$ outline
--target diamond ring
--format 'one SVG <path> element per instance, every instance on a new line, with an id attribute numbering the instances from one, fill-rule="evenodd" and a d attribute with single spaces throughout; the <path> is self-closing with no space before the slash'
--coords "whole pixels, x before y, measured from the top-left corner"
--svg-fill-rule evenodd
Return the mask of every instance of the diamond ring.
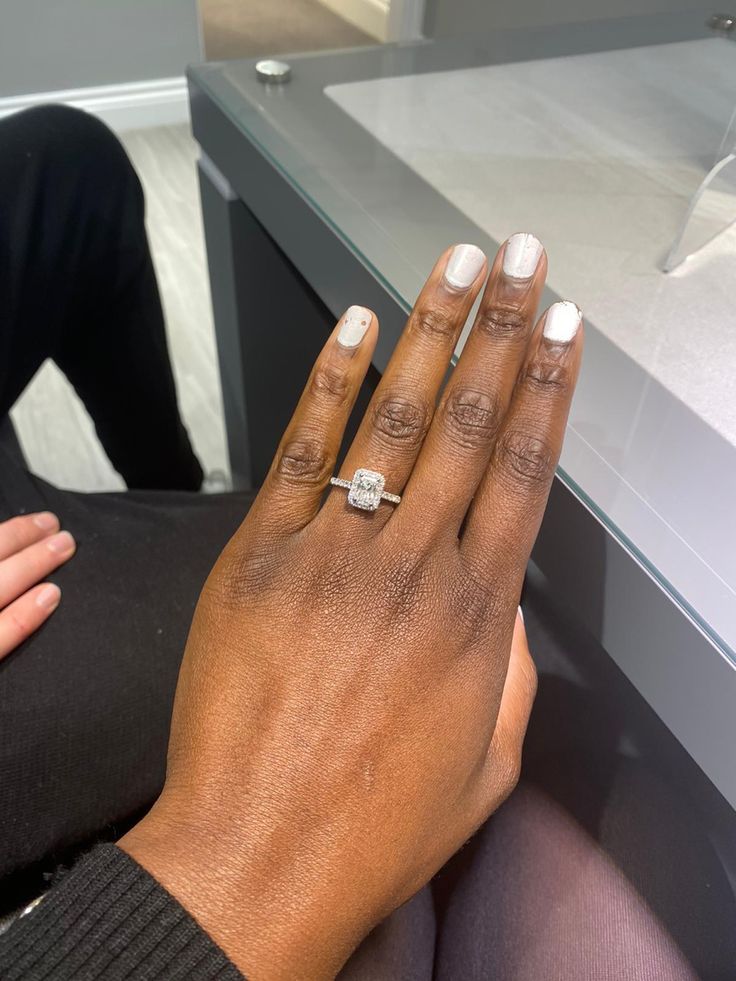
<path id="1" fill-rule="evenodd" d="M 399 495 L 384 492 L 385 478 L 383 474 L 363 468 L 356 470 L 352 481 L 350 481 L 333 476 L 330 481 L 332 485 L 348 489 L 348 503 L 356 508 L 367 511 L 375 511 L 382 499 L 393 504 L 399 504 L 401 499 Z"/>

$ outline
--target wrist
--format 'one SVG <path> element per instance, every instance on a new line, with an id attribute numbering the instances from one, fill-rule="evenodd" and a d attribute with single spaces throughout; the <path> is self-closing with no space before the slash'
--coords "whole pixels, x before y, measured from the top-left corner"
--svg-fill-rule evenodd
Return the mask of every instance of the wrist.
<path id="1" fill-rule="evenodd" d="M 291 866 L 287 855 L 275 853 L 272 861 L 260 853 L 243 831 L 239 834 L 199 818 L 192 823 L 177 808 L 175 820 L 171 818 L 171 807 L 161 800 L 147 816 L 117 843 L 180 903 L 250 981 L 278 981 L 308 976 L 311 981 L 334 978 L 368 929 L 352 923 L 343 902 L 336 904 L 324 891 L 321 881 L 313 882 Z"/>

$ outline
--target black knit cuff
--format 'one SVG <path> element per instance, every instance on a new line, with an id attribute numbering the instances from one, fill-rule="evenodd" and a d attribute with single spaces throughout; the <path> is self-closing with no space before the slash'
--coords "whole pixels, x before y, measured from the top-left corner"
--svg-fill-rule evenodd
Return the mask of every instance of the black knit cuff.
<path id="1" fill-rule="evenodd" d="M 82 859 L 72 870 L 65 874 L 36 907 L 0 937 L 0 976 L 5 981 L 38 981 L 42 979 L 86 981 L 120 981 L 192 979 L 199 981 L 243 981 L 243 976 L 202 929 L 170 894 L 127 854 L 113 845 L 100 845 Z"/>

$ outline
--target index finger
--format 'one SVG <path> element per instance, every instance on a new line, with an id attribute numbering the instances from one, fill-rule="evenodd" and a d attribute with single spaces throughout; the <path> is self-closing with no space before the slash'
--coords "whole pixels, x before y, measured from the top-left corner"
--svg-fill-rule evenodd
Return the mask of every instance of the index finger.
<path id="1" fill-rule="evenodd" d="M 512 596 L 518 597 L 527 561 L 539 529 L 562 446 L 569 410 L 581 362 L 583 335 L 581 314 L 574 302 L 562 301 L 551 306 L 536 329 L 507 414 L 498 435 L 491 461 L 471 507 L 461 545 L 462 554 L 469 566 L 481 574 L 489 562 L 493 562 L 493 581 L 505 582 Z"/>
<path id="2" fill-rule="evenodd" d="M 49 512 L 36 513 L 16 516 L 0 523 L 0 560 L 4 559 L 19 552 L 25 548 L 59 530 L 59 519 L 53 514 Z"/>

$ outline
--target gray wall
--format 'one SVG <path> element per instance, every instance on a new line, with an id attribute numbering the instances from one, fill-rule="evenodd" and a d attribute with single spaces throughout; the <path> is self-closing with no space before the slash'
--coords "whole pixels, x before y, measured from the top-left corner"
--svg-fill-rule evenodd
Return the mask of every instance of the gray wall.
<path id="1" fill-rule="evenodd" d="M 0 97 L 183 75 L 186 63 L 201 60 L 196 0 L 0 0 Z"/>
<path id="2" fill-rule="evenodd" d="M 424 34 L 429 37 L 449 37 L 469 33 L 516 27 L 537 26 L 666 12 L 701 9 L 706 13 L 712 13 L 719 9 L 718 4 L 706 3 L 702 0 L 604 0 L 426 0 Z"/>

